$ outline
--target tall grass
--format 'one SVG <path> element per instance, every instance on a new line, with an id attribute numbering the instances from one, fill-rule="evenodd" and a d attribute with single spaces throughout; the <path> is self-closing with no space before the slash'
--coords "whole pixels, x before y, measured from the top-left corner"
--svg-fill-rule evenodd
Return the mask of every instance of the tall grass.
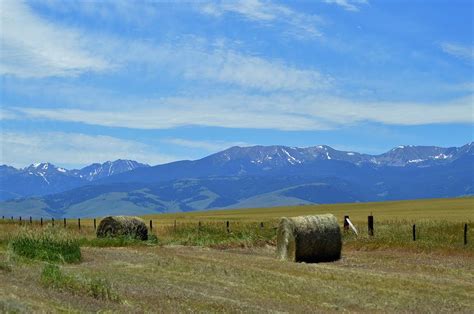
<path id="1" fill-rule="evenodd" d="M 33 229 L 23 227 L 11 239 L 9 242 L 9 247 L 12 252 L 16 254 L 27 258 L 53 262 L 63 262 L 70 263 L 79 262 L 81 258 L 80 244 L 78 240 L 65 231 L 57 228 Z"/>
<path id="2" fill-rule="evenodd" d="M 444 221 L 442 220 L 422 220 L 418 221 L 398 220 L 390 220 L 375 223 L 375 236 L 368 236 L 367 224 L 358 224 L 359 236 L 357 236 L 351 231 L 343 232 L 344 243 L 351 247 L 373 249 L 389 247 L 396 248 L 409 248 L 425 250 L 442 249 L 461 249 L 470 250 L 474 249 L 474 237 L 472 231 L 468 233 L 468 244 L 464 246 L 464 223 Z M 416 238 L 414 242 L 413 238 L 413 225 L 416 224 Z M 474 225 L 471 221 L 469 224 L 472 228 Z"/>
<path id="3" fill-rule="evenodd" d="M 275 240 L 275 231 L 268 223 L 262 228 L 259 223 L 239 222 L 232 222 L 228 230 L 223 222 L 208 222 L 201 225 L 189 223 L 176 225 L 176 229 L 174 226 L 168 226 L 162 229 L 159 236 L 163 244 L 174 244 L 219 247 L 244 247 L 261 246 L 267 243 L 273 244 Z"/>
<path id="4" fill-rule="evenodd" d="M 105 279 L 89 278 L 81 276 L 75 276 L 63 273 L 57 264 L 46 264 L 43 269 L 41 275 L 41 280 L 42 284 L 48 287 L 71 292 L 77 294 L 87 295 L 97 299 L 116 301 L 120 300 L 118 296 L 113 290 L 109 282 Z"/>
<path id="5" fill-rule="evenodd" d="M 128 236 L 107 237 L 101 238 L 86 238 L 84 237 L 79 240 L 81 246 L 92 247 L 115 247 L 136 246 L 140 246 L 155 245 L 159 243 L 157 236 L 153 234 L 149 234 L 148 239 L 149 240 L 143 241 L 134 237 Z"/>

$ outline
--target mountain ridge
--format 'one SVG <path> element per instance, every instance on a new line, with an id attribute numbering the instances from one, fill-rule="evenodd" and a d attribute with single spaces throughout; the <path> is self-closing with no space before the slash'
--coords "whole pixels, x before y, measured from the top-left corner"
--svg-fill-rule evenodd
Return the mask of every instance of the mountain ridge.
<path id="1" fill-rule="evenodd" d="M 81 186 L 42 196 L 16 199 L 0 203 L 0 210 L 11 213 L 27 212 L 31 215 L 51 215 L 55 217 L 85 217 L 113 214 L 144 214 L 224 208 L 258 207 L 323 203 L 357 202 L 427 198 L 452 197 L 474 194 L 474 151 L 472 142 L 460 147 L 443 148 L 431 146 L 400 146 L 377 156 L 335 150 L 328 146 L 316 146 L 308 148 L 276 146 L 233 147 L 194 161 L 181 161 L 150 167 L 142 167 L 89 181 L 82 179 Z M 51 171 L 52 166 L 43 164 L 34 165 L 42 171 Z M 0 174 L 15 171 L 11 167 L 3 166 L 0 170 Z M 36 180 L 45 180 L 40 176 L 35 176 Z"/>
<path id="2" fill-rule="evenodd" d="M 118 159 L 114 161 L 108 161 L 101 164 L 95 163 L 80 169 L 76 169 L 68 170 L 64 168 L 56 166 L 48 162 L 41 162 L 32 164 L 24 168 L 19 169 L 5 165 L 0 165 L 0 200 L 13 197 L 38 196 L 59 192 L 78 187 L 108 176 L 133 170 L 142 167 L 148 167 L 149 165 L 139 163 L 135 161 Z"/>

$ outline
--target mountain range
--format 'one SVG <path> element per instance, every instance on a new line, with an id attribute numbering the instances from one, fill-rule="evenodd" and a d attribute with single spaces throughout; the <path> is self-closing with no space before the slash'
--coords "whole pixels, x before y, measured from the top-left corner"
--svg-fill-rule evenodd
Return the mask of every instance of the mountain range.
<path id="1" fill-rule="evenodd" d="M 0 200 L 29 196 L 40 196 L 64 191 L 88 184 L 94 181 L 110 176 L 142 167 L 150 167 L 148 165 L 129 160 L 117 160 L 113 162 L 108 161 L 101 164 L 95 163 L 81 169 L 77 169 L 69 170 L 59 167 L 47 162 L 33 164 L 25 168 L 19 169 L 5 165 L 0 165 Z"/>
<path id="2" fill-rule="evenodd" d="M 400 146 L 380 155 L 371 155 L 348 151 L 340 151 L 324 145 L 305 148 L 273 146 L 233 147 L 195 161 L 179 161 L 151 167 L 134 161 L 122 160 L 91 165 L 79 170 L 67 170 L 47 163 L 35 164 L 23 169 L 17 169 L 7 166 L 0 166 L 1 197 L 0 208 L 2 214 L 61 217 L 87 217 L 114 214 L 142 214 L 223 208 L 264 207 L 268 206 L 372 201 L 465 196 L 474 194 L 474 142 L 460 147 L 445 148 L 432 146 Z"/>

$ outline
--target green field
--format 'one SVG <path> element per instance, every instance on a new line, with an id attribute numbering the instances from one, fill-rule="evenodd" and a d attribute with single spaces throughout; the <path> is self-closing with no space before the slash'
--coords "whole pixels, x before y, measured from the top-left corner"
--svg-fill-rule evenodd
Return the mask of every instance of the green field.
<path id="1" fill-rule="evenodd" d="M 64 311 L 95 312 L 102 310 L 125 312 L 210 312 L 328 312 L 337 311 L 374 312 L 461 312 L 472 313 L 474 309 L 474 198 L 459 198 L 395 202 L 302 206 L 200 212 L 145 216 L 146 221 L 153 220 L 153 232 L 157 237 L 143 243 L 129 239 L 96 239 L 91 219 L 81 221 L 81 231 L 72 219 L 65 230 L 60 224 L 39 227 L 37 223 L 20 225 L 9 221 L 0 221 L 0 312 Z M 349 215 L 361 234 L 357 237 L 351 232 L 344 232 L 342 259 L 336 262 L 313 264 L 283 262 L 275 259 L 275 228 L 279 217 L 316 214 L 333 212 L 342 224 L 343 215 Z M 56 256 L 40 246 L 58 241 L 57 250 L 68 252 L 79 244 L 82 255 L 81 261 L 69 263 L 58 261 Z M 367 236 L 367 216 L 372 213 L 375 218 L 375 237 Z M 467 246 L 462 242 L 465 223 L 469 225 Z M 412 224 L 417 224 L 417 240 L 412 239 Z M 226 220 L 230 223 L 227 231 Z"/>

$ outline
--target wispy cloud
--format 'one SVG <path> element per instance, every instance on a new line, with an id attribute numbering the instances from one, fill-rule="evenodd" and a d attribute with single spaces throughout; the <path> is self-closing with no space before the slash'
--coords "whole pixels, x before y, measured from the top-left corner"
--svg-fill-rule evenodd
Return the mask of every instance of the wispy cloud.
<path id="1" fill-rule="evenodd" d="M 244 55 L 232 50 L 225 50 L 219 49 L 211 52 L 207 52 L 195 50 L 178 50 L 178 53 L 174 55 L 175 61 L 180 60 L 189 60 L 188 64 L 184 63 L 183 74 L 185 78 L 196 80 L 208 80 L 231 84 L 239 86 L 257 89 L 265 91 L 282 90 L 311 90 L 326 89 L 330 87 L 333 80 L 330 76 L 322 74 L 315 70 L 307 69 L 301 69 L 286 65 L 283 61 L 275 60 L 270 60 L 255 56 Z M 177 68 L 179 68 L 178 62 L 176 62 Z M 191 57 L 195 54 L 196 58 Z"/>
<path id="2" fill-rule="evenodd" d="M 112 40 L 108 41 L 102 40 L 103 54 L 113 56 L 116 64 L 143 64 L 155 68 L 159 71 L 166 71 L 172 75 L 188 80 L 209 83 L 215 82 L 245 88 L 249 88 L 264 91 L 270 91 L 283 90 L 287 91 L 316 90 L 329 89 L 335 80 L 329 75 L 324 74 L 315 69 L 304 69 L 288 64 L 282 60 L 265 58 L 255 55 L 241 53 L 231 48 L 227 48 L 225 43 L 211 41 L 201 38 L 189 37 L 184 40 L 170 43 L 155 45 L 140 41 L 136 42 Z M 118 55 L 116 51 L 122 51 Z"/>
<path id="3" fill-rule="evenodd" d="M 10 74 L 22 77 L 70 76 L 89 71 L 102 71 L 111 67 L 110 63 L 105 59 L 95 55 L 89 48 L 89 44 L 80 31 L 69 28 L 59 27 L 39 17 L 32 12 L 28 5 L 20 1 L 6 0 L 0 3 L 0 16 L 1 24 L 0 33 L 1 49 L 0 74 Z"/>
<path id="4" fill-rule="evenodd" d="M 474 46 L 463 45 L 452 43 L 446 42 L 444 42 L 440 44 L 442 51 L 446 53 L 456 57 L 467 61 L 470 62 L 474 61 Z"/>
<path id="5" fill-rule="evenodd" d="M 272 25 L 279 24 L 284 25 L 289 33 L 299 38 L 308 38 L 321 37 L 322 34 L 318 27 L 322 20 L 319 16 L 312 15 L 296 11 L 288 7 L 268 1 L 252 0 L 240 0 L 236 1 L 219 1 L 205 4 L 199 7 L 200 11 L 205 14 L 218 17 L 228 13 L 236 14 L 252 21 L 260 23 L 264 25 Z"/>
<path id="6" fill-rule="evenodd" d="M 155 69 L 157 73 L 170 73 L 170 78 L 204 82 L 214 82 L 265 91 L 284 90 L 308 90 L 325 89 L 330 86 L 333 79 L 314 69 L 303 69 L 290 65 L 279 59 L 266 59 L 260 56 L 240 53 L 233 49 L 201 38 L 188 37 L 180 41 L 154 44 L 138 40 L 127 40 L 115 36 L 83 32 L 52 23 L 39 17 L 23 2 L 7 0 L 1 3 L 2 10 L 1 47 L 2 57 L 0 63 L 0 73 L 26 77 L 72 76 L 91 71 L 106 71 L 125 69 L 139 64 Z"/>
<path id="7" fill-rule="evenodd" d="M 473 95 L 447 102 L 426 104 L 422 103 L 382 102 L 375 103 L 367 102 L 355 102 L 347 99 L 304 94 L 296 95 L 275 94 L 266 96 L 244 95 L 231 93 L 209 96 L 193 96 L 156 99 L 142 104 L 134 103 L 134 110 L 90 110 L 59 108 L 50 109 L 28 108 L 16 108 L 25 118 L 73 122 L 112 127 L 121 127 L 139 129 L 166 129 L 184 126 L 206 126 L 230 128 L 291 130 L 326 130 L 339 128 L 364 122 L 373 122 L 392 125 L 419 125 L 441 123 L 473 123 L 472 115 L 474 103 Z"/>
<path id="8" fill-rule="evenodd" d="M 176 160 L 176 157 L 171 156 L 158 152 L 155 148 L 143 143 L 102 135 L 89 135 L 77 133 L 51 132 L 41 132 L 27 133 L 6 131 L 1 133 L 0 142 L 0 164 L 6 164 L 18 167 L 23 167 L 39 161 L 47 161 L 59 165 L 73 167 L 86 165 L 95 162 L 103 162 L 109 160 L 124 159 L 131 159 L 152 164 L 159 164 Z"/>
<path id="9" fill-rule="evenodd" d="M 169 138 L 162 141 L 169 144 L 185 147 L 188 148 L 193 148 L 200 149 L 213 152 L 219 151 L 234 146 L 250 146 L 251 144 L 244 142 L 238 142 L 218 141 L 214 141 L 192 140 L 180 138 Z"/>
<path id="10" fill-rule="evenodd" d="M 339 6 L 348 11 L 359 11 L 359 6 L 368 4 L 368 0 L 323 0 L 325 3 L 338 5 Z"/>

